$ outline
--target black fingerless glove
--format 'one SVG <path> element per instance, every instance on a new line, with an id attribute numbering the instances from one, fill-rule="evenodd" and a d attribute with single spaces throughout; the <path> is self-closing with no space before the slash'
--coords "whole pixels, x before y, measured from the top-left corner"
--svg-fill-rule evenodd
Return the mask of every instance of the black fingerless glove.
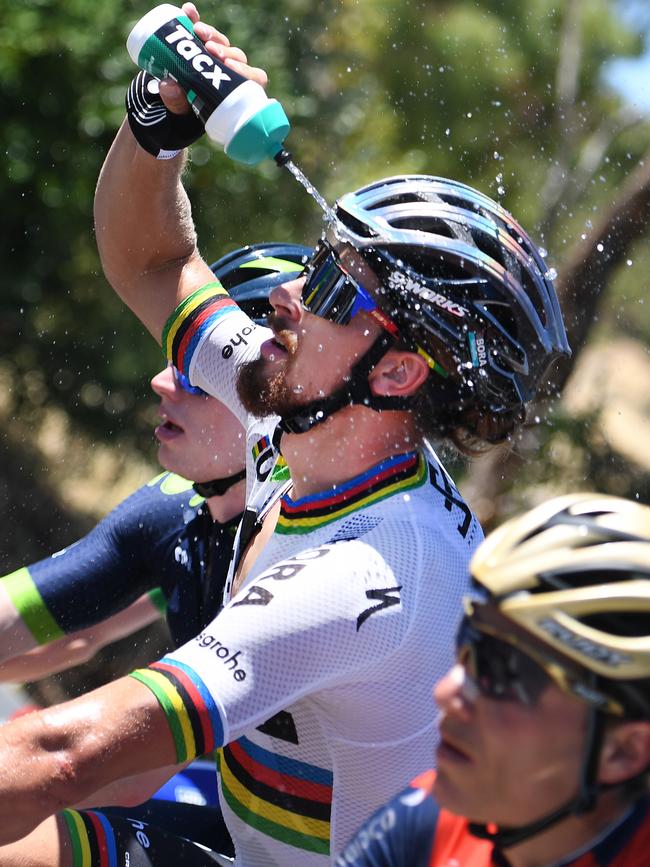
<path id="1" fill-rule="evenodd" d="M 148 73 L 142 71 L 137 74 L 127 91 L 125 100 L 128 121 L 132 132 L 141 147 L 158 159 L 171 159 L 184 148 L 198 140 L 205 132 L 204 127 L 192 111 L 184 114 L 175 114 L 167 110 L 159 94 L 159 81 Z"/>

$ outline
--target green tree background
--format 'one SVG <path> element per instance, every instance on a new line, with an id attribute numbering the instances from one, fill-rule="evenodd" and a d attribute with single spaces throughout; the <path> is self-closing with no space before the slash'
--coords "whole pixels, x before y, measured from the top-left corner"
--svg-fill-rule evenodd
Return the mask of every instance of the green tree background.
<path id="1" fill-rule="evenodd" d="M 643 172 L 650 145 L 650 124 L 604 84 L 603 70 L 610 59 L 639 55 L 644 35 L 613 0 L 333 0 L 249 0 L 245 4 L 204 2 L 200 11 L 270 73 L 269 93 L 281 100 L 294 126 L 287 143 L 300 166 L 328 199 L 378 177 L 404 172 L 424 172 L 462 179 L 502 201 L 544 246 L 566 292 L 575 350 L 612 344 L 625 335 L 647 351 L 650 335 L 650 304 L 644 304 L 649 260 L 646 228 L 650 214 L 645 195 L 650 183 Z M 0 0 L 0 85 L 3 111 L 0 140 L 6 168 L 1 177 L 4 290 L 0 298 L 0 411 L 4 460 L 15 472 L 3 475 L 5 539 L 0 561 L 6 570 L 51 550 L 52 524 L 61 543 L 71 540 L 90 515 L 99 515 L 150 472 L 154 456 L 151 432 L 156 407 L 147 380 L 161 366 L 160 350 L 113 294 L 101 273 L 93 236 L 92 197 L 99 169 L 123 114 L 123 92 L 135 71 L 124 48 L 130 26 L 150 7 L 142 0 Z M 650 499 L 650 469 L 610 443 L 598 399 L 571 405 L 545 403 L 511 458 L 497 457 L 464 471 L 468 490 L 488 524 L 524 502 L 562 486 L 593 487 Z M 194 146 L 187 180 L 203 252 L 214 259 L 235 246 L 267 239 L 314 243 L 322 226 L 319 210 L 301 188 L 270 161 L 252 169 L 235 165 L 205 139 Z M 630 236 L 615 240 L 616 213 L 607 221 L 631 180 L 641 200 Z M 62 508 L 35 520 L 44 486 Z"/>

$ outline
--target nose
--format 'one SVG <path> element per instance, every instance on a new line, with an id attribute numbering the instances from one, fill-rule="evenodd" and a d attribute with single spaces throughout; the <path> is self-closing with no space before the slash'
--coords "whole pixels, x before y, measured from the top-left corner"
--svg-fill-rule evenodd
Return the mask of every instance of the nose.
<path id="1" fill-rule="evenodd" d="M 302 296 L 302 291 L 305 281 L 305 277 L 301 277 L 294 280 L 289 281 L 273 288 L 269 295 L 269 300 L 275 312 L 279 315 L 287 318 L 294 322 L 299 322 L 303 313 Z"/>
<path id="2" fill-rule="evenodd" d="M 155 394 L 162 398 L 172 398 L 176 397 L 181 389 L 176 380 L 171 366 L 168 366 L 152 377 L 150 384 L 152 389 Z"/>
<path id="3" fill-rule="evenodd" d="M 469 678 L 463 665 L 457 662 L 435 686 L 433 692 L 434 700 L 442 712 L 446 715 L 457 715 L 467 719 L 478 695 L 478 691 L 473 681 Z"/>

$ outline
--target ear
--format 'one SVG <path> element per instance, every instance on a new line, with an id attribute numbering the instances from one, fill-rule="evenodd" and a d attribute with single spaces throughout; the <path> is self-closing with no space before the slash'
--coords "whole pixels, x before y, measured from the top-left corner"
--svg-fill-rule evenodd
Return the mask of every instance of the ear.
<path id="1" fill-rule="evenodd" d="M 623 722 L 614 726 L 606 733 L 600 757 L 599 782 L 611 784 L 620 783 L 641 773 L 650 766 L 650 722 L 640 721 L 638 722 Z"/>
<path id="2" fill-rule="evenodd" d="M 396 350 L 389 350 L 373 369 L 369 377 L 369 381 L 372 393 L 378 396 L 407 396 L 415 393 L 426 380 L 429 373 L 429 368 L 425 359 L 416 353 Z"/>

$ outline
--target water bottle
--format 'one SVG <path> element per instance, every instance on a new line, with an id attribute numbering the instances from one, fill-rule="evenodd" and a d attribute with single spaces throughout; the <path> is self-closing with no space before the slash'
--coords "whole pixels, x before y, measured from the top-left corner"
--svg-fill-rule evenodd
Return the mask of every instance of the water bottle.
<path id="1" fill-rule="evenodd" d="M 194 112 L 204 125 L 208 136 L 223 146 L 226 154 L 235 160 L 253 165 L 270 156 L 281 164 L 291 156 L 282 147 L 291 125 L 280 103 L 274 99 L 269 99 L 261 86 L 222 64 L 206 50 L 204 43 L 195 35 L 192 22 L 181 9 L 170 4 L 162 4 L 149 11 L 133 28 L 127 39 L 127 50 L 134 63 L 158 79 L 169 76 L 177 81 L 185 91 Z"/>

